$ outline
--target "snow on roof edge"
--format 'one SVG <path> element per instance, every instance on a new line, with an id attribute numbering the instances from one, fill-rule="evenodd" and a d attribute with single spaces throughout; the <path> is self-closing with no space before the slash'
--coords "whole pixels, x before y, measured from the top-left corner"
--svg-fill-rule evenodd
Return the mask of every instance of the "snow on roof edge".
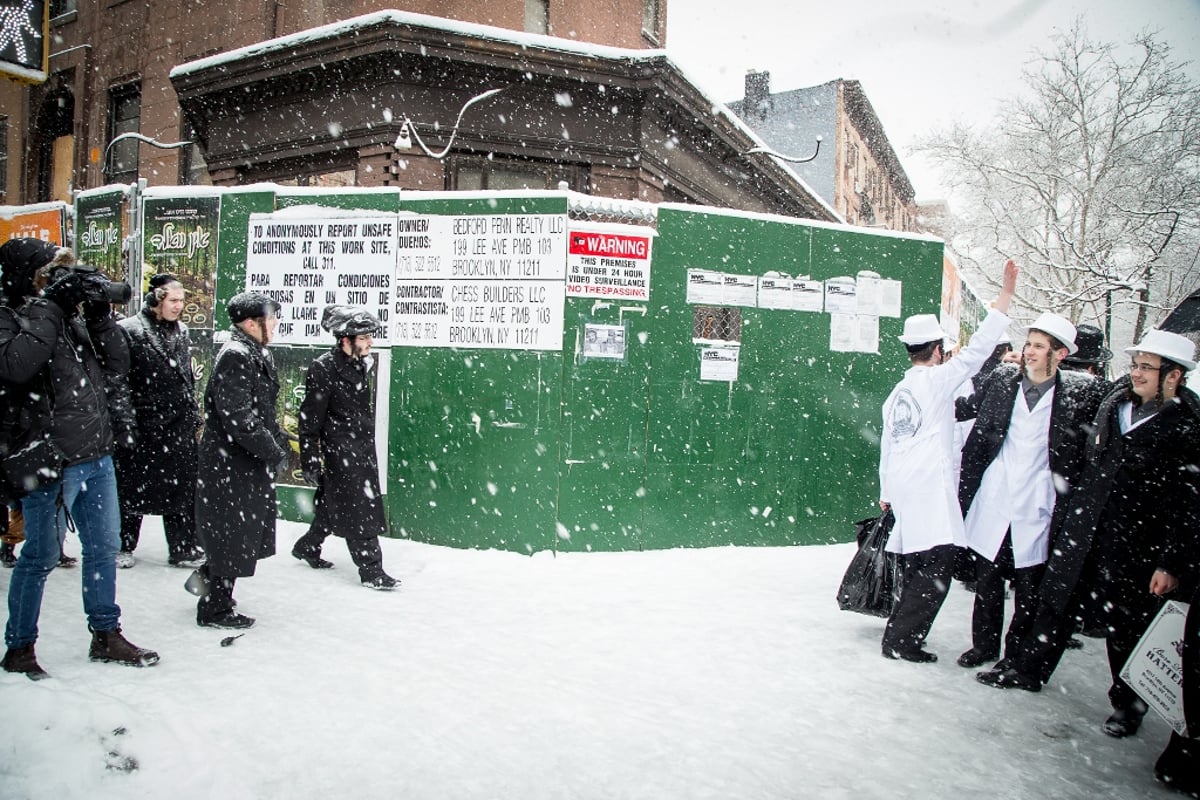
<path id="1" fill-rule="evenodd" d="M 360 28 L 368 27 L 390 21 L 399 24 L 410 24 L 473 37 L 502 41 L 528 48 L 538 48 L 615 59 L 646 60 L 666 56 L 665 49 L 631 49 L 570 40 L 543 34 L 526 33 L 484 24 L 461 21 L 393 9 L 366 14 L 264 41 L 178 65 L 170 70 L 169 77 L 173 78 L 210 68 L 251 56 L 285 49 L 304 43 L 333 38 Z"/>

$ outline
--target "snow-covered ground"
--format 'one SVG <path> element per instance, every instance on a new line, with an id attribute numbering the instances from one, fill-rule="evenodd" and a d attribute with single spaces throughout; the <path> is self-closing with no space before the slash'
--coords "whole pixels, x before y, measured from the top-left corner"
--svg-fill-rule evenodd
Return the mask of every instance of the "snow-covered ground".
<path id="1" fill-rule="evenodd" d="M 340 539 L 325 548 L 336 569 L 316 572 L 287 555 L 302 526 L 280 522 L 278 554 L 236 588 L 241 610 L 259 623 L 228 648 L 219 644 L 229 633 L 194 625 L 194 599 L 181 588 L 188 571 L 168 567 L 159 520 L 148 517 L 135 569 L 118 572 L 123 625 L 131 641 L 160 651 L 161 664 L 143 670 L 87 662 L 88 637 L 79 599 L 79 571 L 57 570 L 48 579 L 37 655 L 53 678 L 38 683 L 0 671 L 0 798 L 330 799 L 361 798 L 528 800 L 868 798 L 1177 798 L 1154 782 L 1152 766 L 1169 728 L 1151 713 L 1138 736 L 1120 741 L 1101 734 L 1108 680 L 1102 641 L 1087 639 L 1085 650 L 1069 652 L 1052 684 L 1039 694 L 989 689 L 953 661 L 968 643 L 970 595 L 956 586 L 929 639 L 941 662 L 921 665 L 884 660 L 878 651 L 882 620 L 839 611 L 833 597 L 852 546 L 699 550 L 554 556 L 454 550 L 384 539 L 385 566 L 404 583 L 394 594 L 363 589 Z M 6 596 L 11 571 L 0 569 L 0 593 Z"/>

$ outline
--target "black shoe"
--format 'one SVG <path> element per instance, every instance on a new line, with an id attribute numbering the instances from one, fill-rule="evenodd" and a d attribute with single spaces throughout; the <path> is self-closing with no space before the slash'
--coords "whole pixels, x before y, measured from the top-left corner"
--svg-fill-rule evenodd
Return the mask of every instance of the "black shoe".
<path id="1" fill-rule="evenodd" d="M 247 629 L 253 627 L 256 619 L 231 611 L 209 618 L 205 618 L 197 617 L 197 624 L 202 627 L 213 627 L 227 629 Z"/>
<path id="2" fill-rule="evenodd" d="M 365 579 L 361 581 L 363 586 L 374 589 L 384 591 L 393 590 L 400 582 L 385 573 L 382 573 L 370 579 Z"/>
<path id="3" fill-rule="evenodd" d="M 1002 689 L 1017 688 L 1031 692 L 1041 692 L 1041 682 L 1014 669 L 1007 669 L 994 669 L 989 671 L 977 673 L 976 680 L 982 684 Z"/>
<path id="4" fill-rule="evenodd" d="M 1067 640 L 1066 649 L 1073 650 L 1083 649 L 1084 644 L 1077 636 L 1072 636 Z"/>
<path id="5" fill-rule="evenodd" d="M 986 663 L 995 661 L 999 657 L 999 653 L 995 652 L 988 653 L 973 647 L 959 656 L 957 660 L 958 665 L 965 668 L 976 668 L 981 666 Z"/>
<path id="6" fill-rule="evenodd" d="M 129 666 L 140 667 L 152 666 L 160 660 L 156 652 L 135 646 L 126 639 L 119 628 L 108 631 L 93 631 L 93 637 L 89 652 L 89 660 L 110 663 L 117 663 Z"/>
<path id="7" fill-rule="evenodd" d="M 1103 733 L 1115 738 L 1123 738 L 1134 735 L 1140 727 L 1145 711 L 1136 709 L 1117 709 L 1106 719 L 1102 726 Z"/>
<path id="8" fill-rule="evenodd" d="M 938 659 L 937 655 L 919 647 L 909 650 L 900 650 L 887 647 L 883 647 L 882 654 L 885 658 L 903 660 L 915 663 L 935 663 Z"/>
<path id="9" fill-rule="evenodd" d="M 293 557 L 306 563 L 313 569 L 329 569 L 335 567 L 332 562 L 322 559 L 319 554 L 309 555 L 293 549 L 292 554 Z"/>
<path id="10" fill-rule="evenodd" d="M 15 566 L 17 559 L 15 555 L 15 545 L 7 543 L 0 543 L 0 564 L 5 568 L 12 568 Z"/>
<path id="11" fill-rule="evenodd" d="M 61 568 L 74 568 L 78 563 L 78 559 L 69 556 L 64 553 L 60 553 L 60 557 L 56 565 Z"/>
<path id="12" fill-rule="evenodd" d="M 23 673 L 31 680 L 37 681 L 50 676 L 43 670 L 37 662 L 33 643 L 21 647 L 9 648 L 0 662 L 0 666 L 6 671 L 12 673 Z"/>

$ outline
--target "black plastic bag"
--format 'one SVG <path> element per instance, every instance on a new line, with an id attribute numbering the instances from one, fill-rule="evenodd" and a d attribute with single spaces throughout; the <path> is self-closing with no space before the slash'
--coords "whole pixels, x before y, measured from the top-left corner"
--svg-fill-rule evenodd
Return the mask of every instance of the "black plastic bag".
<path id="1" fill-rule="evenodd" d="M 849 564 L 838 591 L 837 599 L 840 609 L 876 616 L 889 617 L 899 593 L 901 581 L 899 555 L 884 551 L 895 519 L 890 510 L 881 517 L 856 523 L 860 531 L 865 531 L 865 537 L 860 538 L 859 549 Z"/>

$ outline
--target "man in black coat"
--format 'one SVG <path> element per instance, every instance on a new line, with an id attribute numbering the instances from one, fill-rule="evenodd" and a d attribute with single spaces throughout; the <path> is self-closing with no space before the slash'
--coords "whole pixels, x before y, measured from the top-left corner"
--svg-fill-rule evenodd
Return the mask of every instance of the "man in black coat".
<path id="1" fill-rule="evenodd" d="M 1112 680 L 1109 695 L 1113 710 L 1102 729 L 1114 738 L 1136 733 L 1147 707 L 1118 674 L 1166 596 L 1189 597 L 1193 587 L 1179 584 L 1200 574 L 1200 418 L 1195 395 L 1186 389 L 1185 372 L 1195 366 L 1194 345 L 1184 337 L 1156 330 L 1127 352 L 1132 355 L 1131 375 L 1118 382 L 1103 400 L 1095 420 L 1096 432 L 1089 444 L 1085 472 L 1054 537 L 1053 547 L 1040 590 L 1040 604 L 1033 625 L 1006 666 L 976 675 L 981 684 L 1038 691 L 1056 668 L 1084 601 L 1091 597 L 1099 598 L 1108 632 L 1106 643 Z"/>
<path id="2" fill-rule="evenodd" d="M 1193 582 L 1197 588 L 1193 591 L 1185 625 L 1182 655 L 1183 710 L 1189 736 L 1183 736 L 1172 731 L 1167 746 L 1156 761 L 1154 769 L 1156 778 L 1176 790 L 1200 798 L 1200 576 L 1194 576 Z"/>
<path id="3" fill-rule="evenodd" d="M 197 607 L 198 626 L 241 629 L 254 625 L 254 619 L 234 611 L 233 591 L 236 578 L 253 576 L 258 561 L 275 554 L 276 502 L 274 478 L 285 459 L 286 434 L 277 422 L 276 405 L 279 388 L 273 359 L 267 347 L 278 325 L 279 305 L 264 295 L 244 292 L 230 299 L 227 309 L 231 324 L 229 338 L 216 356 L 205 394 L 205 425 L 199 449 L 198 476 L 195 499 L 197 535 L 207 554 L 207 563 L 198 570 L 200 580 L 187 582 L 202 594 Z"/>
<path id="4" fill-rule="evenodd" d="M 0 282 L 5 300 L 0 309 L 0 443 L 5 500 L 19 500 L 23 514 L 25 539 L 10 580 L 3 669 L 37 679 L 47 677 L 34 653 L 44 587 L 50 571 L 58 564 L 63 537 L 72 519 L 82 546 L 82 597 L 92 640 L 89 659 L 141 667 L 158 663 L 158 654 L 131 644 L 121 633 L 114 560 L 119 540 L 119 504 L 111 454 L 115 437 L 126 435 L 131 416 L 122 378 L 128 367 L 128 349 L 113 320 L 109 282 L 92 270 L 74 267 L 71 253 L 39 240 L 17 238 L 0 245 Z"/>
<path id="5" fill-rule="evenodd" d="M 975 424 L 962 452 L 959 499 L 965 518 L 966 543 L 976 554 L 976 586 L 972 625 L 972 647 L 957 659 L 960 666 L 974 668 L 999 657 L 1002 636 L 1006 577 L 1014 580 L 1015 608 L 1005 641 L 1005 651 L 1012 650 L 1028 630 L 1037 607 L 1037 592 L 1047 555 L 1053 520 L 1060 519 L 1082 469 L 1087 430 L 1100 399 L 1090 378 L 1058 369 L 1062 360 L 1076 351 L 1074 326 L 1061 316 L 1046 312 L 1025 333 L 1020 366 L 1005 363 L 995 369 L 971 397 L 960 399 L 955 410 L 960 419 L 975 417 Z"/>
<path id="6" fill-rule="evenodd" d="M 344 537 L 363 586 L 382 590 L 392 590 L 398 582 L 384 572 L 378 536 L 386 530 L 375 445 L 375 421 L 369 376 L 373 338 L 382 323 L 367 311 L 329 305 L 323 315 L 323 324 L 338 341 L 332 350 L 314 360 L 307 373 L 299 423 L 302 468 L 305 479 L 316 484 L 315 515 L 309 530 L 296 543 L 291 553 L 317 570 L 333 566 L 321 557 L 322 543 L 331 534 Z"/>
<path id="7" fill-rule="evenodd" d="M 185 301 L 185 287 L 171 275 L 163 274 L 153 276 L 141 312 L 118 323 L 127 338 L 131 360 L 128 381 L 136 422 L 136 434 L 127 447 L 116 448 L 116 467 L 121 506 L 121 550 L 117 556 L 118 568 L 132 567 L 144 514 L 161 515 L 168 546 L 168 563 L 174 566 L 194 568 L 203 563 L 203 553 L 197 545 L 194 518 L 198 434 L 201 426 L 195 395 L 187 326 L 179 321 Z"/>

